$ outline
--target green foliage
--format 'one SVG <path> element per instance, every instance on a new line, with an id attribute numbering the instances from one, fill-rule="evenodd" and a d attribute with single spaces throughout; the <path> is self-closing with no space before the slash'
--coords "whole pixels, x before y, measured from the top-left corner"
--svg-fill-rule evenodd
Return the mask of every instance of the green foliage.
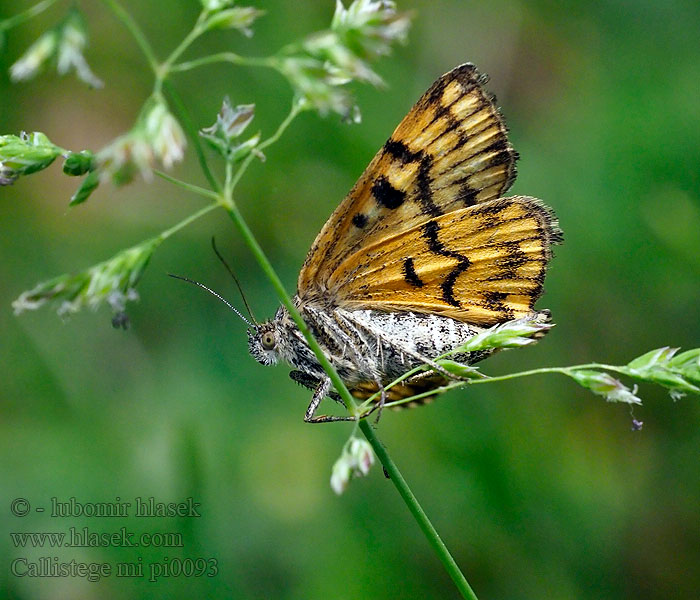
<path id="1" fill-rule="evenodd" d="M 113 257 L 86 270 L 76 274 L 66 274 L 41 283 L 32 289 L 23 293 L 12 303 L 16 315 L 28 310 L 35 310 L 48 302 L 56 305 L 58 314 L 63 315 L 77 312 L 86 307 L 94 309 L 105 303 L 111 307 L 114 313 L 124 313 L 127 301 L 137 300 L 138 295 L 135 289 L 154 251 L 163 240 L 161 236 L 120 252 Z"/>
<path id="2" fill-rule="evenodd" d="M 216 122 L 209 127 L 200 130 L 200 136 L 228 162 L 235 164 L 239 162 L 254 151 L 260 140 L 260 133 L 256 134 L 247 140 L 239 143 L 237 139 L 254 118 L 254 105 L 240 105 L 232 108 L 229 98 L 226 97 L 218 114 Z"/>
<path id="3" fill-rule="evenodd" d="M 212 580 L 124 581 L 85 588 L 73 580 L 49 582 L 66 596 L 187 597 L 446 597 L 454 592 L 410 523 L 403 527 L 395 496 L 378 469 L 339 500 L 328 500 L 319 486 L 337 445 L 335 429 L 309 432 L 295 421 L 308 394 L 293 388 L 280 371 L 275 377 L 249 369 L 242 332 L 214 317 L 209 300 L 172 287 L 162 271 L 177 269 L 216 279 L 198 229 L 161 246 L 139 286 L 146 301 L 128 309 L 137 325 L 129 336 L 104 335 L 102 317 L 79 317 L 60 328 L 40 314 L 4 321 L 2 433 L 3 487 L 41 498 L 53 494 L 99 500 L 149 489 L 166 500 L 185 492 L 205 499 L 205 520 L 167 523 L 190 536 L 184 555 L 213 554 L 226 567 Z M 295 121 L 293 133 L 270 149 L 263 177 L 253 168 L 237 189 L 238 199 L 289 286 L 312 236 L 424 85 L 458 62 L 471 59 L 490 74 L 522 157 L 515 193 L 534 193 L 555 206 L 569 237 L 555 259 L 546 297 L 559 326 L 531 351 L 499 354 L 488 367 L 513 372 L 525 363 L 583 362 L 602 355 L 618 364 L 645 348 L 669 342 L 692 348 L 698 341 L 697 296 L 699 207 L 694 175 L 700 154 L 690 126 L 697 113 L 694 86 L 698 77 L 697 6 L 640 2 L 627 12 L 612 5 L 551 4 L 407 2 L 401 8 L 420 8 L 417 40 L 381 74 L 392 91 L 363 98 L 367 129 L 353 130 L 305 116 Z M 550 377 L 463 390 L 424 409 L 384 415 L 380 424 L 385 444 L 397 453 L 459 561 L 475 579 L 480 597 L 694 598 L 699 590 L 697 516 L 698 405 L 695 395 L 670 408 L 664 391 L 698 385 L 698 349 L 671 356 L 661 348 L 610 373 L 665 387 L 643 389 L 645 431 L 627 436 L 617 413 L 585 400 L 569 382 Z M 140 179 L 163 164 L 151 148 L 143 161 L 128 159 L 130 187 L 115 192 L 105 183 L 89 205 L 67 213 L 51 169 L 36 178 L 3 188 L 3 303 L 39 278 L 116 253 L 128 235 L 149 238 L 191 209 L 191 186 L 143 186 Z M 357 69 L 358 44 L 344 40 L 353 57 L 336 50 L 337 64 L 325 65 L 321 47 L 314 55 L 301 41 L 263 60 L 232 53 L 240 47 L 258 55 L 289 41 L 289 3 L 272 2 L 249 41 L 234 31 L 222 54 L 215 38 L 185 48 L 203 59 L 175 56 L 161 90 L 167 112 L 191 135 L 168 84 L 183 94 L 196 129 L 208 124 L 225 94 L 242 103 L 256 102 L 256 128 L 266 135 L 279 123 L 280 81 L 214 63 L 268 67 L 286 75 L 287 57 L 299 60 L 289 82 L 305 104 L 352 118 L 357 108 L 336 68 Z M 39 78 L 2 88 L 4 128 L 13 132 L 38 128 L 77 147 L 131 130 L 121 109 L 136 116 L 150 91 L 134 71 L 139 62 L 122 29 L 90 3 L 89 22 L 108 22 L 85 54 L 107 85 L 103 92 L 76 87 L 71 105 L 64 104 L 66 79 Z M 177 47 L 193 2 L 139 7 L 141 22 L 160 48 Z M 23 26 L 40 12 L 0 23 L 0 44 L 11 66 L 42 33 Z M 232 251 L 255 305 L 271 311 L 275 301 L 237 244 Z M 63 150 L 70 173 L 85 177 L 74 199 L 81 201 L 100 181 L 99 164 Z M 321 9 L 312 3 L 292 9 L 297 27 L 318 27 Z M 39 23 L 49 28 L 64 19 L 66 3 L 42 2 Z M 36 582 L 6 580 L 0 586 L 8 596 L 38 597 Z M 82 549 L 92 560 L 134 558 L 120 549 Z M 177 163 L 185 180 L 198 182 L 192 163 Z M 59 64 L 55 45 L 35 72 Z M 202 1 L 208 10 L 233 8 L 231 1 Z M 22 526 L 47 529 L 47 522 L 32 514 Z M 88 282 L 87 268 L 74 281 L 66 274 L 51 281 Z M 162 559 L 164 552 L 143 551 L 144 558 Z M 70 295 L 45 305 L 59 310 Z M 605 364 L 578 370 L 601 373 Z M 159 197 L 137 204 L 146 193 Z"/>
<path id="4" fill-rule="evenodd" d="M 39 132 L 18 136 L 9 134 L 0 136 L 0 185 L 12 185 L 20 176 L 33 174 L 46 168 L 61 154 L 61 149 L 51 143 L 47 136 Z"/>
<path id="5" fill-rule="evenodd" d="M 339 495 L 345 491 L 351 479 L 355 477 L 367 476 L 374 462 L 374 456 L 371 445 L 364 439 L 352 436 L 348 440 L 344 446 L 340 456 L 333 466 L 331 477 L 331 488 Z"/>
<path id="6" fill-rule="evenodd" d="M 81 13 L 77 8 L 71 7 L 66 16 L 60 23 L 40 36 L 11 67 L 10 72 L 11 78 L 16 82 L 29 80 L 38 75 L 47 63 L 55 61 L 58 74 L 63 75 L 74 70 L 78 78 L 92 87 L 99 88 L 103 86 L 103 82 L 92 73 L 83 54 L 87 41 L 87 32 L 85 22 Z"/>
<path id="7" fill-rule="evenodd" d="M 95 158 L 92 152 L 86 150 L 76 153 L 70 153 L 65 160 L 63 167 L 63 172 L 68 175 L 75 176 L 82 176 L 94 170 L 95 166 Z"/>

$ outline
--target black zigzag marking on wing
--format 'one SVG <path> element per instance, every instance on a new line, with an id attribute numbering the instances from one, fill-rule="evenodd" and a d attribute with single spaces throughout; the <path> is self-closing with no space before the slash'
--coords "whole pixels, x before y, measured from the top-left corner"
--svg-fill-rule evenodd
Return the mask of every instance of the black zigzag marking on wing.
<path id="1" fill-rule="evenodd" d="M 457 252 L 447 249 L 438 238 L 440 227 L 436 221 L 432 220 L 425 223 L 422 227 L 422 234 L 427 241 L 429 249 L 433 252 L 440 255 L 457 259 L 458 263 L 447 276 L 441 284 L 443 299 L 449 304 L 456 307 L 460 306 L 459 302 L 454 296 L 454 286 L 459 275 L 468 269 L 472 262 L 466 257 Z"/>

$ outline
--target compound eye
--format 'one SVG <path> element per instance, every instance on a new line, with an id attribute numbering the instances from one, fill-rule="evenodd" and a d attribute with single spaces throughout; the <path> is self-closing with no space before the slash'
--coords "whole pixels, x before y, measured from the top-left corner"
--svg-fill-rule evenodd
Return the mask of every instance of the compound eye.
<path id="1" fill-rule="evenodd" d="M 273 350 L 275 346 L 275 337 L 273 333 L 268 331 L 262 334 L 261 339 L 261 344 L 265 350 Z"/>

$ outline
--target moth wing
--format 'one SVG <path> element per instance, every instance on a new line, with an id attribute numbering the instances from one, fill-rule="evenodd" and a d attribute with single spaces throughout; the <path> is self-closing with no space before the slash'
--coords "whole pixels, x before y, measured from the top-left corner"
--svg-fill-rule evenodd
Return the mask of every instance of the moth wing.
<path id="1" fill-rule="evenodd" d="M 399 404 L 390 408 L 405 409 L 431 403 L 440 392 L 437 388 L 448 384 L 449 380 L 439 373 L 431 372 L 426 372 L 414 376 L 387 389 L 385 393 L 387 403 L 401 401 L 426 392 L 434 391 L 435 395 L 428 395 L 416 400 Z M 369 381 L 360 383 L 350 389 L 353 396 L 363 401 L 377 393 L 380 389 L 376 382 Z"/>
<path id="2" fill-rule="evenodd" d="M 552 255 L 551 245 L 560 241 L 561 233 L 552 212 L 537 199 L 517 196 L 485 202 L 434 217 L 407 230 L 385 236 L 374 244 L 363 247 L 345 258 L 332 274 L 327 284 L 328 290 L 339 306 L 351 309 L 372 309 L 386 311 L 407 311 L 438 314 L 474 324 L 487 326 L 532 314 L 536 300 L 541 295 L 547 264 Z"/>
<path id="3" fill-rule="evenodd" d="M 308 254 L 298 279 L 298 294 L 302 299 L 325 293 L 328 281 L 344 260 L 361 249 L 455 210 L 500 197 L 510 186 L 515 177 L 517 155 L 508 141 L 506 127 L 491 95 L 483 89 L 484 78 L 471 63 L 456 68 L 439 78 L 417 102 L 376 155 L 348 195 L 333 213 L 315 240 Z"/>

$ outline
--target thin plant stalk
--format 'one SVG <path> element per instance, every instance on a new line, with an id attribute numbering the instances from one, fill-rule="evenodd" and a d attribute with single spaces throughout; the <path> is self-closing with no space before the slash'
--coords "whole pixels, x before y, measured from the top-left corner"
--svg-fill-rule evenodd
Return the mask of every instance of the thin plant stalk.
<path id="1" fill-rule="evenodd" d="M 21 24 L 31 19 L 52 6 L 58 0 L 44 0 L 34 5 L 25 11 L 3 20 L 0 24 L 4 30 L 8 30 Z"/>
<path id="2" fill-rule="evenodd" d="M 392 482 L 396 488 L 430 544 L 463 597 L 469 600 L 477 600 L 477 597 L 446 546 L 414 495 L 384 446 L 377 437 L 368 419 L 361 419 L 359 426 L 366 438 L 372 446 L 374 451 Z"/>
<path id="3" fill-rule="evenodd" d="M 170 67 L 170 72 L 182 72 L 198 68 L 202 66 L 224 62 L 240 66 L 277 68 L 277 63 L 273 57 L 245 57 L 232 52 L 222 52 L 180 63 L 174 64 Z"/>
<path id="4" fill-rule="evenodd" d="M 137 23 L 129 13 L 121 5 L 117 0 L 102 0 L 107 6 L 124 25 L 129 31 L 144 55 L 157 78 L 160 77 L 158 60 L 148 40 Z"/>
<path id="5" fill-rule="evenodd" d="M 598 363 L 589 363 L 567 367 L 545 367 L 498 376 L 487 376 L 477 379 L 470 379 L 466 381 L 455 381 L 439 388 L 420 393 L 413 396 L 385 404 L 387 408 L 399 406 L 441 393 L 466 386 L 505 381 L 542 374 L 560 374 L 569 377 L 573 377 L 575 372 L 590 369 L 606 370 L 627 375 L 627 371 L 623 368 L 616 366 Z M 416 373 L 425 370 L 422 366 L 408 372 L 385 387 L 387 390 Z M 360 411 L 364 410 L 379 397 L 377 392 L 360 405 Z"/>
<path id="6" fill-rule="evenodd" d="M 220 183 L 209 167 L 206 156 L 199 137 L 197 128 L 194 124 L 184 103 L 170 82 L 166 79 L 163 83 L 163 87 L 174 106 L 181 120 L 187 136 L 190 142 L 194 147 L 200 167 L 210 186 L 215 192 L 220 193 L 222 188 Z"/>

